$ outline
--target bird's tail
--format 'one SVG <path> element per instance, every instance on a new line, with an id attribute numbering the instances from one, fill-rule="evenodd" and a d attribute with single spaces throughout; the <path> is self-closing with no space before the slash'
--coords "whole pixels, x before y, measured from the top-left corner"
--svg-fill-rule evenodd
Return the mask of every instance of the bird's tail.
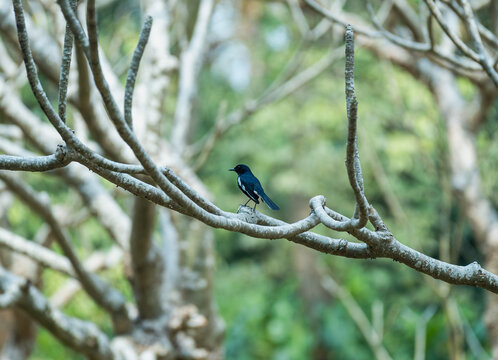
<path id="1" fill-rule="evenodd" d="M 273 210 L 280 210 L 280 209 L 267 195 L 263 192 L 260 196 L 261 198 L 268 207 Z"/>

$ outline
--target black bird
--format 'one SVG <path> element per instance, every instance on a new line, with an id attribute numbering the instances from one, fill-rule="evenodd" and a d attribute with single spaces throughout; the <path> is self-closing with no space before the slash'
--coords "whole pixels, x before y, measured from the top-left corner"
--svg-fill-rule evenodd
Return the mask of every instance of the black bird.
<path id="1" fill-rule="evenodd" d="M 251 200 L 255 202 L 254 210 L 259 201 L 260 197 L 264 203 L 266 203 L 269 208 L 273 210 L 279 210 L 279 208 L 265 193 L 259 181 L 252 173 L 249 167 L 240 163 L 233 168 L 228 171 L 235 171 L 238 175 L 237 182 L 239 187 L 244 194 L 250 198 L 244 205 L 245 206 Z"/>

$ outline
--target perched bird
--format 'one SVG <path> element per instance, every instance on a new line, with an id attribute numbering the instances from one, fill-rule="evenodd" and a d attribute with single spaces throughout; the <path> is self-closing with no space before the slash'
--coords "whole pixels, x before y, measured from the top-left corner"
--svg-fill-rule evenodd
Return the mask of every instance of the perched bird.
<path id="1" fill-rule="evenodd" d="M 250 198 L 244 205 L 245 206 L 251 200 L 255 202 L 254 210 L 259 201 L 260 197 L 264 203 L 266 203 L 269 208 L 273 210 L 279 210 L 279 208 L 265 193 L 259 181 L 253 174 L 248 166 L 240 164 L 229 170 L 230 171 L 235 171 L 238 175 L 237 182 L 239 187 L 244 194 Z"/>

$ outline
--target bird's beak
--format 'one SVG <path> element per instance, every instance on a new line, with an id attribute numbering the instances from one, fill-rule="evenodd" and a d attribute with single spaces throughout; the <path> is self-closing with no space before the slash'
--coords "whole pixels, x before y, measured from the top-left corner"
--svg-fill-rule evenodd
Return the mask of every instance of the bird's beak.
<path id="1" fill-rule="evenodd" d="M 233 168 L 229 169 L 227 170 L 229 171 L 235 171 L 235 169 Z"/>

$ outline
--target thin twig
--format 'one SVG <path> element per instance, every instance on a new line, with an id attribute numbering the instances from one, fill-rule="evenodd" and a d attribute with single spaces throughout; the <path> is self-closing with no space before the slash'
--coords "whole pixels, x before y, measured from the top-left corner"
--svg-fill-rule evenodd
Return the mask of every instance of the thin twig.
<path id="1" fill-rule="evenodd" d="M 430 51 L 434 51 L 435 44 L 434 40 L 433 21 L 432 20 L 433 16 L 431 12 L 427 17 L 427 24 L 428 38 L 430 46 Z"/>
<path id="2" fill-rule="evenodd" d="M 300 6 L 300 4 L 298 0 L 287 0 L 287 3 L 291 11 L 292 16 L 302 36 L 306 36 L 309 33 L 310 29 L 306 19 Z"/>

